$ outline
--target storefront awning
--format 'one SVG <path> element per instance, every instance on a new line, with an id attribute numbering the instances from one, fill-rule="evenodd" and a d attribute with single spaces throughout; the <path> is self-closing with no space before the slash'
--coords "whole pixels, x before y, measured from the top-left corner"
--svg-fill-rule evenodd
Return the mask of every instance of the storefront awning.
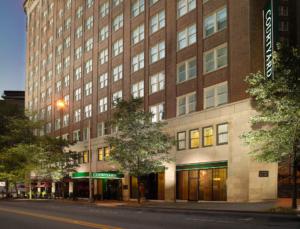
<path id="1" fill-rule="evenodd" d="M 91 176 L 93 180 L 94 179 L 124 179 L 124 174 L 114 173 L 106 173 L 92 172 Z M 72 175 L 72 179 L 89 179 L 89 172 L 83 172 L 79 173 L 73 173 Z"/>
<path id="2" fill-rule="evenodd" d="M 205 169 L 214 168 L 223 167 L 227 167 L 228 165 L 227 161 L 224 161 L 220 162 L 204 163 L 191 164 L 181 165 L 177 165 L 176 167 L 176 171 L 189 170 Z"/>

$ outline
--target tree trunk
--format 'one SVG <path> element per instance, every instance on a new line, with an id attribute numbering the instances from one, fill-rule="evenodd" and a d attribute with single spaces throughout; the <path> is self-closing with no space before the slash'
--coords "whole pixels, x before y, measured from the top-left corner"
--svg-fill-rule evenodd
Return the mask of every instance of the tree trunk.
<path id="1" fill-rule="evenodd" d="M 18 200 L 18 194 L 17 183 L 15 181 L 15 184 L 16 196 Z"/>
<path id="2" fill-rule="evenodd" d="M 293 176 L 292 174 L 293 179 L 293 183 L 292 200 L 292 208 L 297 208 L 297 166 L 296 153 L 296 149 L 294 149 L 295 152 L 293 162 Z"/>
<path id="3" fill-rule="evenodd" d="M 138 204 L 140 204 L 140 174 L 138 174 L 138 179 L 137 177 L 138 181 L 138 188 L 137 186 L 138 189 L 138 193 L 137 191 L 138 197 Z"/>
<path id="4" fill-rule="evenodd" d="M 65 195 L 64 184 L 64 177 L 62 180 L 62 195 L 63 201 L 65 199 Z"/>
<path id="5" fill-rule="evenodd" d="M 8 180 L 6 180 L 6 198 L 8 198 Z"/>

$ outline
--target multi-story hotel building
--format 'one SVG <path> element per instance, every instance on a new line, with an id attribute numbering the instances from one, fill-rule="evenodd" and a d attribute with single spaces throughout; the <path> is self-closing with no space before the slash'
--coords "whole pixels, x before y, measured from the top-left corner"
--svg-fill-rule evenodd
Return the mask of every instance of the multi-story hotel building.
<path id="1" fill-rule="evenodd" d="M 105 135 L 114 135 L 117 130 L 109 129 L 104 125 L 113 111 L 112 101 L 117 98 L 128 99 L 131 94 L 144 98 L 144 110 L 154 112 L 153 121 L 168 121 L 164 131 L 177 138 L 178 144 L 170 153 L 178 159 L 178 163 L 166 164 L 164 173 L 148 175 L 141 186 L 142 195 L 149 199 L 170 201 L 179 200 L 214 200 L 234 202 L 264 201 L 277 198 L 277 163 L 267 164 L 252 161 L 254 157 L 247 154 L 250 149 L 242 147 L 238 136 L 247 130 L 270 127 L 252 126 L 247 123 L 252 115 L 256 115 L 255 104 L 245 91 L 248 86 L 244 80 L 246 76 L 259 70 L 263 71 L 263 25 L 262 10 L 269 0 L 109 0 L 26 0 L 24 4 L 27 20 L 26 106 L 29 110 L 38 110 L 39 118 L 44 120 L 44 129 L 37 134 L 80 141 L 71 149 L 83 155 L 78 172 L 88 172 L 88 119 L 91 120 L 91 160 L 93 172 L 114 172 L 105 159 L 110 150 L 105 143 Z M 112 179 L 94 181 L 94 192 L 114 198 L 119 184 Z M 122 184 L 122 195 L 124 200 L 135 199 L 137 194 L 136 179 L 125 174 Z M 79 180 L 79 193 L 83 196 L 86 183 Z M 56 103 L 62 99 L 67 105 L 60 111 Z M 71 181 L 68 185 L 70 193 L 75 190 Z"/>

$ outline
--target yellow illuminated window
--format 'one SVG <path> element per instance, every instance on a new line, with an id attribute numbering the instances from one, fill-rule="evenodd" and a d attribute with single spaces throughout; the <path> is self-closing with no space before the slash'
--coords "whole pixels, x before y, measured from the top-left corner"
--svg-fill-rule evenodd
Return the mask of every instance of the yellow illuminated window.
<path id="1" fill-rule="evenodd" d="M 109 157 L 109 149 L 110 148 L 106 147 L 104 149 L 104 154 L 105 158 L 104 158 L 106 161 L 106 157 Z"/>
<path id="2" fill-rule="evenodd" d="M 204 143 L 203 142 L 204 146 L 212 146 L 213 144 L 213 129 L 212 127 L 208 127 L 203 129 Z"/>
<path id="3" fill-rule="evenodd" d="M 83 153 L 83 163 L 88 163 L 88 152 L 86 151 L 84 152 Z"/>
<path id="4" fill-rule="evenodd" d="M 102 161 L 103 159 L 103 151 L 101 147 L 99 150 L 98 148 L 98 161 Z"/>
<path id="5" fill-rule="evenodd" d="M 196 130 L 191 130 L 190 133 L 190 146 L 191 150 L 193 148 L 198 148 L 199 146 L 199 131 L 198 129 Z"/>

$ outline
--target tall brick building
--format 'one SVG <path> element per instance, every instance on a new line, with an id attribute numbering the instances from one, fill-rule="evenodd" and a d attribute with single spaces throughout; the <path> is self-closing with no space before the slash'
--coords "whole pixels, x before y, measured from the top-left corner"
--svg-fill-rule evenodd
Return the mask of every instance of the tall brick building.
<path id="1" fill-rule="evenodd" d="M 152 111 L 155 115 L 152 121 L 165 120 L 169 123 L 164 130 L 179 140 L 177 147 L 170 153 L 178 158 L 178 162 L 166 166 L 165 173 L 148 175 L 142 184 L 145 198 L 168 201 L 181 200 L 220 200 L 234 202 L 261 201 L 277 198 L 277 164 L 261 164 L 253 161 L 253 157 L 246 154 L 250 150 L 242 147 L 238 135 L 254 127 L 247 124 L 250 117 L 256 114 L 253 102 L 245 92 L 247 85 L 244 80 L 246 76 L 259 70 L 263 71 L 263 26 L 262 11 L 268 0 L 251 1 L 247 0 L 61 0 L 25 0 L 24 4 L 27 20 L 26 106 L 30 109 L 37 110 L 44 121 L 44 130 L 37 134 L 80 140 L 72 149 L 83 155 L 80 165 L 79 172 L 88 172 L 88 118 L 91 122 L 92 172 L 113 172 L 105 158 L 110 153 L 104 141 L 105 135 L 115 134 L 116 130 L 106 128 L 104 122 L 109 119 L 114 109 L 111 104 L 115 98 L 129 99 L 130 94 L 144 97 L 144 111 Z M 113 200 L 117 188 L 114 180 L 94 180 L 94 192 L 104 195 L 108 193 Z M 136 179 L 125 174 L 122 194 L 124 199 L 136 199 Z M 68 105 L 60 111 L 56 103 L 62 99 Z M 268 171 L 268 177 L 259 177 L 259 171 Z M 70 193 L 74 191 L 73 182 L 69 182 Z M 297 40 L 297 33 L 292 32 L 290 36 Z M 86 185 L 83 180 L 76 189 Z"/>

